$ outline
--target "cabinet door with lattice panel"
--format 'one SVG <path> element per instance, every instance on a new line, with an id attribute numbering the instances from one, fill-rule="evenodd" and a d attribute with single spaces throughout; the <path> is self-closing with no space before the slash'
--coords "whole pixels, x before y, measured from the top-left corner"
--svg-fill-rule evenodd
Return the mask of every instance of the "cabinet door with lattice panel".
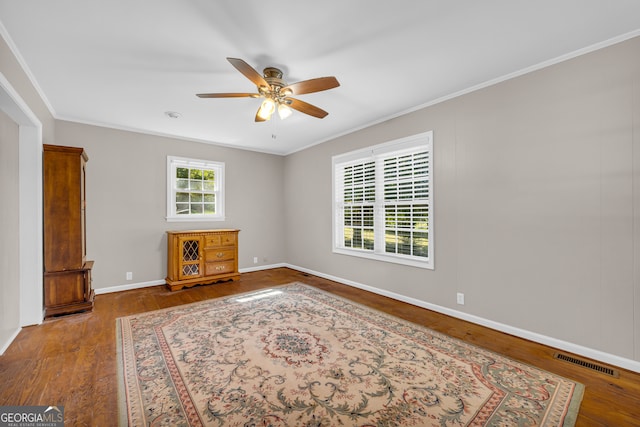
<path id="1" fill-rule="evenodd" d="M 180 259 L 178 269 L 178 275 L 180 280 L 201 277 L 203 274 L 202 258 L 203 244 L 203 236 L 180 236 L 178 240 L 178 251 Z"/>

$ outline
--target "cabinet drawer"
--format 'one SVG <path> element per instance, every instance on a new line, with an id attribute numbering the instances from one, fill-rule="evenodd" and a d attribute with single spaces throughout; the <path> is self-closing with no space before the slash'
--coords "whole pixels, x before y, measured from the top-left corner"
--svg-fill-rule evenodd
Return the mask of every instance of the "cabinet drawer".
<path id="1" fill-rule="evenodd" d="M 219 262 L 207 262 L 205 265 L 205 275 L 210 276 L 214 276 L 216 275 L 235 272 L 235 261 L 231 261 Z"/>
<path id="2" fill-rule="evenodd" d="M 210 249 L 205 249 L 205 262 L 215 262 L 233 260 L 235 259 L 235 248 L 224 248 L 220 248 Z"/>
<path id="3" fill-rule="evenodd" d="M 205 235 L 205 246 L 207 247 L 228 246 L 232 246 L 236 244 L 236 238 L 235 234 L 218 234 L 214 235 Z"/>
<path id="4" fill-rule="evenodd" d="M 221 246 L 221 235 L 206 235 L 205 238 L 205 247 L 214 247 Z"/>

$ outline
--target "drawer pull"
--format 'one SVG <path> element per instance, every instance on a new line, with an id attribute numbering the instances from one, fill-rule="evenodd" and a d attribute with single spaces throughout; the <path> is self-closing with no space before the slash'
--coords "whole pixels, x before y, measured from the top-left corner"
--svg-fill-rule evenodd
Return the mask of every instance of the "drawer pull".
<path id="1" fill-rule="evenodd" d="M 214 268 L 218 271 L 222 270 L 226 267 L 222 266 L 217 266 Z"/>
<path id="2" fill-rule="evenodd" d="M 219 252 L 216 254 L 217 258 L 223 258 L 224 256 L 224 252 Z"/>

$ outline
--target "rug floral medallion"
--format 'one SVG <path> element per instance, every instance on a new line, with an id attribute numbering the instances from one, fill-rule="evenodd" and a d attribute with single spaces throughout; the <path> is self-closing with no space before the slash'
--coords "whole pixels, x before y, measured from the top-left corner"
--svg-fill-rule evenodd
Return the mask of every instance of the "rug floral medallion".
<path id="1" fill-rule="evenodd" d="M 200 302 L 118 319 L 119 366 L 121 379 L 120 424 L 136 426 L 437 426 L 573 426 L 584 386 L 571 381 L 303 284 L 295 283 L 268 290 Z"/>

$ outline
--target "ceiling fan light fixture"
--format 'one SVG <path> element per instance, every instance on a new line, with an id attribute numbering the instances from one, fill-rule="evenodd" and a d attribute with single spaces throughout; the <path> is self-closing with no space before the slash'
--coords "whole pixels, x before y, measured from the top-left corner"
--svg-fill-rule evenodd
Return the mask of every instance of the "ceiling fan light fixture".
<path id="1" fill-rule="evenodd" d="M 281 120 L 283 120 L 287 118 L 292 115 L 292 110 L 288 105 L 281 103 L 280 103 L 278 107 L 278 114 Z"/>
<path id="2" fill-rule="evenodd" d="M 275 102 L 274 100 L 270 98 L 266 98 L 263 102 L 258 112 L 258 116 L 263 119 L 265 120 L 269 120 L 274 112 L 275 110 Z"/>

